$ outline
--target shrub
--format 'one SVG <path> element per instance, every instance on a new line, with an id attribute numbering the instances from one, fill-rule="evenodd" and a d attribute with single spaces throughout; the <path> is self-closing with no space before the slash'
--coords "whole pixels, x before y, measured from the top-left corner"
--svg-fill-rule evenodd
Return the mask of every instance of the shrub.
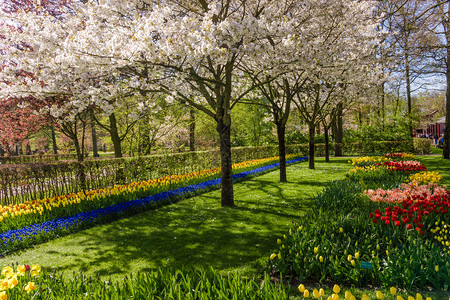
<path id="1" fill-rule="evenodd" d="M 432 140 L 423 138 L 414 138 L 413 143 L 414 147 L 414 151 L 415 153 L 424 154 L 430 154 L 431 152 L 432 144 Z"/>

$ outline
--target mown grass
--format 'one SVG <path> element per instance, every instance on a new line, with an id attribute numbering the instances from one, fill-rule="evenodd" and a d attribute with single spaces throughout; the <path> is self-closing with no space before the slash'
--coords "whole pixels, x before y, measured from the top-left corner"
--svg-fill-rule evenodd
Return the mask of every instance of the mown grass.
<path id="1" fill-rule="evenodd" d="M 301 163 L 288 167 L 288 183 L 279 183 L 277 170 L 235 185 L 235 208 L 220 208 L 220 191 L 217 190 L 164 207 L 64 237 L 6 257 L 1 260 L 2 265 L 14 263 L 40 264 L 44 267 L 55 269 L 69 273 L 82 271 L 86 274 L 96 274 L 106 277 L 119 278 L 132 272 L 147 271 L 161 267 L 179 268 L 188 266 L 199 267 L 211 267 L 223 271 L 237 271 L 250 275 L 260 272 L 276 242 L 276 238 L 286 231 L 290 223 L 307 213 L 310 199 L 330 181 L 343 178 L 350 166 L 344 157 L 327 163 L 319 159 L 315 170 L 307 170 L 307 163 Z"/>
<path id="2" fill-rule="evenodd" d="M 442 155 L 436 156 L 438 155 L 431 155 L 429 156 L 417 156 L 417 159 L 423 163 L 427 168 L 430 171 L 438 171 L 441 176 L 442 174 L 443 178 L 440 183 L 445 185 L 450 188 L 450 160 L 448 160 L 442 159 Z"/>

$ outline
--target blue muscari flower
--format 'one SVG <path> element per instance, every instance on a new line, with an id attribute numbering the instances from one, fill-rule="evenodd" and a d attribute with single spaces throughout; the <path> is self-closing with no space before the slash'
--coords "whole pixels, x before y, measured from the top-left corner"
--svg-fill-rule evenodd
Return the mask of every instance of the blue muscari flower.
<path id="1" fill-rule="evenodd" d="M 28 241 L 33 241 L 34 238 L 41 236 L 46 236 L 46 233 L 51 233 L 60 230 L 69 230 L 74 227 L 94 222 L 104 216 L 116 214 L 123 214 L 139 207 L 148 205 L 152 203 L 159 203 L 178 196 L 196 192 L 220 185 L 221 178 L 214 179 L 183 187 L 168 191 L 163 192 L 139 199 L 118 203 L 114 205 L 86 212 L 84 212 L 71 216 L 44 222 L 40 224 L 34 224 L 28 227 L 10 231 L 0 234 L 0 249 L 7 249 L 13 246 L 17 243 Z M 275 163 L 248 171 L 235 174 L 232 175 L 233 181 L 257 174 L 279 167 L 280 163 Z M 305 161 L 309 158 L 305 156 L 285 162 L 288 164 Z"/>

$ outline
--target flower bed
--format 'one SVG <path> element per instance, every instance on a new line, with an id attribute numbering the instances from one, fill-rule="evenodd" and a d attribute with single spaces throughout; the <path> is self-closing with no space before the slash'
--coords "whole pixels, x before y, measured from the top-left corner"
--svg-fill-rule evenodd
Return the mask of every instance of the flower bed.
<path id="1" fill-rule="evenodd" d="M 92 191 L 85 196 L 81 193 L 60 199 L 56 198 L 40 202 L 40 208 L 32 213 L 21 213 L 3 220 L 3 226 L 9 222 L 18 229 L 8 230 L 0 235 L 0 250 L 2 254 L 50 239 L 57 235 L 67 234 L 99 223 L 112 220 L 138 212 L 176 201 L 181 198 L 196 194 L 220 186 L 221 178 L 216 178 L 187 185 L 192 182 L 200 181 L 199 176 L 185 174 L 181 176 L 169 176 L 167 180 L 163 179 L 154 181 L 156 184 L 149 187 L 145 183 L 133 183 L 123 186 L 116 186 L 112 188 L 99 191 Z M 273 161 L 277 158 L 271 158 L 263 160 L 251 161 L 246 164 L 239 164 L 240 170 L 258 165 L 264 166 L 239 173 L 233 175 L 233 180 L 238 180 L 268 171 L 278 167 L 279 163 L 266 164 Z M 195 173 L 204 174 L 203 180 L 212 174 L 214 178 L 219 171 L 215 170 Z M 287 161 L 288 164 L 305 161 L 308 157 L 301 157 Z M 35 222 L 26 226 L 20 225 L 45 217 L 50 220 L 42 222 Z M 63 214 L 67 216 L 57 218 L 50 218 Z M 188 179 L 183 181 L 179 180 L 180 177 Z M 15 209 L 13 214 L 20 211 Z M 176 186 L 183 186 L 177 188 L 171 189 Z M 151 195 L 143 197 L 146 193 Z M 160 192 L 156 192 L 159 188 Z"/>
<path id="2" fill-rule="evenodd" d="M 397 155 L 397 160 L 403 157 L 408 160 L 384 161 L 381 157 L 354 159 L 353 165 L 364 170 L 351 171 L 346 180 L 335 182 L 328 186 L 313 201 L 314 209 L 277 241 L 277 246 L 268 259 L 268 266 L 272 271 L 296 275 L 300 281 L 313 280 L 321 281 L 330 280 L 338 283 L 363 285 L 369 282 L 373 285 L 389 287 L 394 285 L 404 289 L 432 287 L 436 290 L 448 290 L 450 281 L 450 255 L 446 239 L 447 235 L 443 226 L 450 223 L 450 192 L 446 188 L 435 183 L 420 185 L 415 181 L 408 183 L 410 174 L 417 174 L 427 168 L 418 162 L 410 160 L 411 155 Z"/>
<path id="3" fill-rule="evenodd" d="M 72 278 L 59 273 L 49 273 L 44 270 L 37 276 L 33 276 L 28 273 L 24 276 L 16 276 L 15 286 L 0 292 L 0 300 L 8 299 L 19 300 L 45 300 L 49 299 L 56 300 L 79 299 L 94 300 L 115 299 L 113 300 L 143 299 L 275 299 L 286 300 L 290 299 L 290 291 L 281 283 L 272 283 L 269 276 L 265 274 L 263 286 L 259 284 L 259 279 L 250 279 L 238 274 L 223 275 L 213 270 L 161 270 L 131 275 L 116 283 L 102 280 L 97 277 L 86 276 L 81 274 Z"/>

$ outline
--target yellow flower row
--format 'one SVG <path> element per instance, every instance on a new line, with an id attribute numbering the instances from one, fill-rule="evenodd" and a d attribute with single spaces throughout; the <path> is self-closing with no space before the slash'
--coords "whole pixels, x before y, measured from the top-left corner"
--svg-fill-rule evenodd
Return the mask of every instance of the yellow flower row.
<path id="1" fill-rule="evenodd" d="M 445 254 L 446 250 L 449 255 L 450 255 L 450 234 L 449 236 L 450 229 L 450 225 L 446 224 L 443 220 L 440 225 L 440 227 L 438 222 L 435 223 L 436 227 L 435 228 L 430 230 L 434 235 L 434 239 L 441 245 L 443 246 L 444 252 Z"/>
<path id="2" fill-rule="evenodd" d="M 353 158 L 351 161 L 348 162 L 351 163 L 353 165 L 358 165 L 371 163 L 375 164 L 376 163 L 382 163 L 386 161 L 388 161 L 392 160 L 383 156 L 364 156 L 362 157 Z"/>
<path id="3" fill-rule="evenodd" d="M 332 288 L 333 294 L 327 297 L 327 300 L 339 300 L 340 296 L 341 288 L 336 284 Z M 313 298 L 317 299 L 319 298 L 324 299 L 325 291 L 321 288 L 319 289 L 313 289 L 312 294 Z M 309 298 L 310 294 L 309 290 L 301 283 L 298 287 L 299 292 L 303 294 L 303 298 Z M 397 295 L 396 298 L 398 300 L 405 300 L 402 296 L 397 294 L 397 289 L 395 287 L 391 287 L 389 291 L 393 296 Z M 344 298 L 348 300 L 356 300 L 356 298 L 351 292 L 347 290 L 344 294 Z M 415 297 L 411 296 L 408 296 L 407 300 L 423 300 L 423 296 L 418 292 Z M 385 297 L 381 291 L 376 291 L 376 295 L 377 299 L 382 299 Z M 360 300 L 371 300 L 367 294 L 363 294 Z M 431 298 L 427 296 L 426 300 L 431 300 Z"/>
<path id="4" fill-rule="evenodd" d="M 373 165 L 371 166 L 367 166 L 359 167 L 361 166 L 356 166 L 349 170 L 350 175 L 351 173 L 368 172 L 374 171 L 380 168 L 380 166 L 377 166 Z"/>
<path id="5" fill-rule="evenodd" d="M 94 201 L 117 195 L 125 196 L 132 193 L 154 189 L 158 189 L 163 188 L 181 183 L 188 183 L 193 180 L 199 180 L 220 174 L 221 168 L 210 169 L 181 174 L 171 175 L 161 178 L 137 182 L 133 182 L 125 185 L 116 185 L 111 187 L 89 191 L 81 191 L 77 193 L 72 193 L 64 195 L 35 200 L 15 205 L 0 206 L 0 223 L 6 218 L 14 218 L 23 215 L 34 214 L 38 214 L 42 215 L 45 210 L 50 211 L 56 207 L 63 207 L 88 201 Z M 254 166 L 278 160 L 278 157 L 271 157 L 269 158 L 259 159 L 238 163 L 233 165 L 233 170 L 237 171 Z M 286 158 L 292 157 L 294 155 L 287 155 Z"/>
<path id="6" fill-rule="evenodd" d="M 414 159 L 417 157 L 413 154 L 409 153 L 405 153 L 401 154 L 400 158 L 401 156 L 401 158 L 407 160 Z"/>
<path id="7" fill-rule="evenodd" d="M 386 166 L 382 165 L 374 166 L 376 165 L 372 165 L 370 166 L 355 166 L 351 169 L 349 171 L 350 174 L 353 174 L 365 172 L 372 172 L 383 169 L 387 169 L 387 170 L 391 169 L 395 169 L 395 167 L 393 166 Z"/>
<path id="8" fill-rule="evenodd" d="M 409 177 L 410 182 L 416 181 L 419 185 L 424 185 L 430 183 L 439 183 L 441 179 L 442 180 L 443 176 L 438 173 L 440 172 L 432 171 L 423 171 L 418 173 L 412 174 Z"/>

